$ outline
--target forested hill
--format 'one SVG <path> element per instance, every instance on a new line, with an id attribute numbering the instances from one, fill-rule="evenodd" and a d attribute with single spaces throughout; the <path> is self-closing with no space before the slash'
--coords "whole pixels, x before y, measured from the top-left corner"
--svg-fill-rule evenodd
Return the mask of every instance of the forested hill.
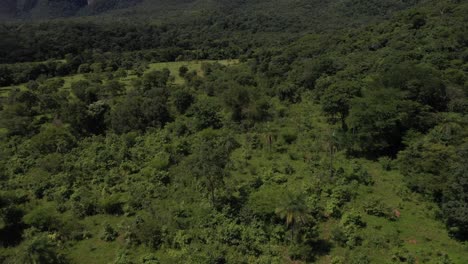
<path id="1" fill-rule="evenodd" d="M 85 54 L 91 50 L 123 52 L 150 49 L 167 49 L 166 56 L 171 59 L 180 55 L 181 51 L 197 51 L 196 57 L 208 59 L 221 58 L 233 58 L 250 52 L 257 47 L 275 45 L 279 47 L 297 39 L 307 33 L 324 33 L 339 29 L 347 29 L 381 21 L 390 18 L 395 11 L 411 7 L 416 4 L 418 0 L 398 1 L 358 1 L 354 0 L 330 1 L 311 1 L 299 0 L 292 3 L 288 0 L 260 1 L 212 1 L 208 0 L 190 1 L 173 1 L 160 0 L 154 1 L 142 2 L 135 6 L 112 11 L 98 16 L 79 16 L 50 20 L 13 20 L 0 25 L 0 35 L 2 39 L 0 46 L 0 63 L 43 61 L 50 59 L 63 58 L 67 55 Z"/>
<path id="2" fill-rule="evenodd" d="M 358 0 L 297 0 L 293 1 L 281 0 L 263 0 L 259 1 L 253 0 L 3 0 L 0 4 L 0 18 L 9 19 L 41 19 L 65 17 L 97 15 L 110 14 L 137 17 L 135 16 L 156 17 L 167 16 L 168 13 L 181 11 L 190 12 L 209 10 L 218 10 L 231 11 L 239 8 L 245 13 L 267 9 L 279 11 L 304 9 L 310 11 L 311 7 L 315 9 L 319 8 L 325 10 L 323 7 L 333 6 L 325 12 L 333 12 L 333 8 L 337 7 L 347 14 L 351 14 L 356 13 L 370 15 L 388 15 L 393 12 L 411 6 L 419 0 L 406 0 L 402 1 L 388 0 L 379 1 L 375 0 L 362 1 Z M 302 19 L 301 13 L 290 13 L 291 17 L 296 16 L 296 19 Z"/>
<path id="3" fill-rule="evenodd" d="M 468 259 L 468 2 L 459 0 L 383 1 L 372 0 L 308 1 L 303 0 L 241 1 L 138 1 L 128 5 L 108 5 L 95 12 L 88 6 L 70 9 L 70 17 L 46 19 L 35 4 L 48 11 L 51 3 L 60 10 L 62 1 L 18 1 L 15 5 L 30 3 L 31 9 L 0 25 L 0 264 L 164 264 L 169 263 L 206 264 L 303 264 L 307 263 L 332 264 L 467 264 Z M 1 10 L 13 10 L 9 5 Z"/>

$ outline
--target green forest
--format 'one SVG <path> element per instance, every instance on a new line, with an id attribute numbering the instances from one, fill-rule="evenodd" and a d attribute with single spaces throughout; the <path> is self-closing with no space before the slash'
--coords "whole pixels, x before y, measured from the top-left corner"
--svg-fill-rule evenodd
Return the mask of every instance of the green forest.
<path id="1" fill-rule="evenodd" d="M 0 263 L 11 264 L 251 264 L 371 264 L 422 264 L 468 264 L 468 0 L 257 0 L 5 0 L 0 6 Z"/>

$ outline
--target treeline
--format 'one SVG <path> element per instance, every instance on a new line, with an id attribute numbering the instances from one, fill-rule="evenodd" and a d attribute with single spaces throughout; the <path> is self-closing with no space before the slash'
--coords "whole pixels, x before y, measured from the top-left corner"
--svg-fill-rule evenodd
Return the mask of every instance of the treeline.
<path id="1" fill-rule="evenodd" d="M 0 65 L 0 71 L 1 75 L 0 82 L 0 86 L 9 86 L 27 83 L 27 82 L 56 77 L 61 77 L 74 74 L 93 73 L 101 73 L 105 72 L 110 73 L 117 70 L 128 70 L 133 69 L 140 73 L 149 63 L 156 62 L 169 62 L 179 60 L 191 60 L 197 58 L 197 53 L 190 51 L 186 51 L 175 47 L 173 48 L 127 52 L 120 53 L 116 52 L 109 52 L 103 53 L 97 50 L 84 51 L 77 55 L 67 54 L 63 60 L 50 60 L 43 62 L 30 62 L 11 64 L 4 64 Z"/>
<path id="2" fill-rule="evenodd" d="M 292 6 L 286 1 L 273 4 L 269 2 L 252 3 L 248 2 L 234 3 L 232 8 L 226 8 L 226 3 L 194 5 L 194 13 L 169 18 L 162 23 L 147 23 L 153 19 L 143 14 L 141 18 L 135 17 L 119 16 L 118 23 L 112 16 L 96 17 L 84 17 L 73 19 L 60 19 L 25 23 L 17 22 L 4 23 L 0 28 L 1 41 L 0 46 L 0 63 L 9 63 L 39 61 L 45 61 L 51 59 L 62 59 L 68 54 L 77 55 L 88 50 L 96 50 L 100 52 L 113 52 L 120 53 L 127 51 L 176 48 L 196 52 L 198 59 L 238 58 L 241 54 L 247 54 L 254 48 L 274 45 L 279 46 L 296 38 L 305 32 L 312 30 L 321 31 L 336 29 L 348 24 L 358 25 L 374 20 L 379 20 L 380 12 L 369 12 L 368 3 L 351 3 L 357 10 L 344 8 L 354 16 L 342 16 L 341 8 L 332 1 L 324 3 L 320 1 L 310 3 L 299 1 Z M 373 3 L 373 5 L 386 10 L 392 10 L 390 3 L 385 4 Z M 416 3 L 410 2 L 394 6 L 395 10 L 403 9 Z M 161 3 L 144 4 L 150 10 Z"/>

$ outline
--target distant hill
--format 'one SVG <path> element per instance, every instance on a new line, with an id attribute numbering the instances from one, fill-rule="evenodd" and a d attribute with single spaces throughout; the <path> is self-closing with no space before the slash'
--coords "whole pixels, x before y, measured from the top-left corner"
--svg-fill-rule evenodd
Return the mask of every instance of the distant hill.
<path id="1" fill-rule="evenodd" d="M 15 16 L 17 11 L 17 6 L 16 4 L 17 0 L 5 0 L 1 2 L 0 3 L 0 17 L 3 18 L 11 18 Z"/>
<path id="2" fill-rule="evenodd" d="M 0 3 L 0 18 L 5 19 L 43 19 L 67 17 L 93 15 L 97 15 L 107 13 L 129 16 L 163 16 L 175 11 L 183 11 L 210 10 L 225 11 L 229 12 L 240 9 L 244 13 L 250 13 L 253 11 L 275 11 L 281 13 L 286 13 L 291 10 L 300 11 L 306 11 L 312 8 L 328 8 L 345 16 L 353 15 L 357 12 L 363 15 L 376 16 L 384 16 L 394 11 L 406 8 L 420 1 L 418 0 L 321 0 L 297 0 L 293 1 L 289 0 L 172 0 L 2 0 Z"/>
<path id="3" fill-rule="evenodd" d="M 140 0 L 4 0 L 0 5 L 0 16 L 3 18 L 37 19 L 42 19 L 62 17 L 67 17 L 86 14 L 96 14 L 120 8 L 127 8 L 142 1 Z"/>

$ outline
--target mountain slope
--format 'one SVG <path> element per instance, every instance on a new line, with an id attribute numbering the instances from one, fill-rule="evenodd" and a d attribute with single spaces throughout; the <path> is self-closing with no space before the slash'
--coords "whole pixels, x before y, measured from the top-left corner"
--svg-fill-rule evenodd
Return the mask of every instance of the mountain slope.
<path id="1" fill-rule="evenodd" d="M 418 0 L 407 0 L 403 1 L 391 0 L 380 1 L 342 0 L 314 1 L 298 0 L 292 2 L 288 0 L 264 0 L 260 1 L 246 0 L 177 0 L 173 1 L 167 0 L 7 0 L 0 2 L 0 18 L 7 18 L 32 19 L 41 19 L 89 15 L 93 15 L 118 11 L 119 14 L 151 16 L 166 14 L 169 11 L 217 10 L 223 12 L 232 13 L 232 11 L 241 9 L 244 13 L 257 12 L 271 12 L 275 11 L 281 13 L 294 10 L 295 14 L 306 11 L 310 11 L 312 8 L 332 6 L 334 11 L 341 12 L 343 15 L 348 16 L 358 13 L 362 15 L 375 16 L 385 16 L 390 14 L 395 11 L 406 8 L 420 1 Z"/>

